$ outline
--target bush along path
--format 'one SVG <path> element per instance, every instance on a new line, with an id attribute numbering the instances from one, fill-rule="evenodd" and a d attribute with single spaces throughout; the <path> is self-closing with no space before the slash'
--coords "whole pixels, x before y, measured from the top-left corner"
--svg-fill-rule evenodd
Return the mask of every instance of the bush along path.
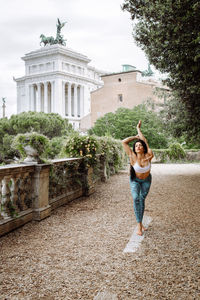
<path id="1" fill-rule="evenodd" d="M 151 189 L 146 201 L 145 216 L 149 216 L 152 220 L 138 249 L 133 253 L 124 253 L 123 251 L 128 243 L 136 225 L 128 179 L 128 171 L 121 172 L 113 176 L 106 182 L 98 184 L 96 193 L 87 198 L 80 198 L 57 210 L 48 218 L 37 224 L 30 223 L 0 239 L 0 258 L 1 262 L 0 281 L 1 290 L 0 299 L 50 299 L 89 300 L 98 299 L 103 295 L 111 295 L 113 299 L 129 300 L 136 299 L 197 299 L 199 294 L 198 286 L 199 272 L 199 216 L 200 194 L 200 164 L 177 165 L 173 164 L 154 164 L 152 168 L 153 181 Z"/>

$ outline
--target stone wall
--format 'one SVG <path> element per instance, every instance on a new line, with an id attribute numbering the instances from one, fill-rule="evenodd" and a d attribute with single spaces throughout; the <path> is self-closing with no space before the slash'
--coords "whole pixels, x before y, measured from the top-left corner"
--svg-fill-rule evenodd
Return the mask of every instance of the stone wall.
<path id="1" fill-rule="evenodd" d="M 154 158 L 152 159 L 152 163 L 158 163 L 171 162 L 170 158 L 168 157 L 167 150 L 169 149 L 153 149 L 154 154 Z M 184 150 L 186 156 L 183 158 L 178 161 L 180 162 L 200 162 L 200 151 L 196 150 Z"/>
<path id="2" fill-rule="evenodd" d="M 83 196 L 88 196 L 95 191 L 95 183 L 99 180 L 105 181 L 107 178 L 105 160 L 102 156 L 99 156 L 97 167 L 95 170 L 92 168 L 86 169 L 83 163 L 83 159 L 74 158 L 54 160 L 49 164 L 31 164 L 7 165 L 0 168 L 0 236 L 5 234 L 19 227 L 32 220 L 39 221 L 51 215 L 52 210 L 77 198 Z"/>
<path id="3" fill-rule="evenodd" d="M 188 150 L 186 154 L 186 156 L 187 160 L 192 161 L 200 161 L 200 151 L 190 151 Z"/>

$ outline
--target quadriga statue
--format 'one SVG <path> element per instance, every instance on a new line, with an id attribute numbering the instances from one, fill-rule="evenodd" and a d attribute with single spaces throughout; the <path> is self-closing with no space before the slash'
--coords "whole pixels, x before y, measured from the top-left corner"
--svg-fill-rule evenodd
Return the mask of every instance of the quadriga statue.
<path id="1" fill-rule="evenodd" d="M 62 26 L 63 28 L 66 22 L 60 22 L 59 18 L 58 17 L 56 26 L 57 28 L 57 32 L 55 40 L 53 36 L 47 37 L 43 34 L 40 35 L 41 40 L 40 45 L 43 43 L 44 45 L 45 46 L 49 44 L 49 45 L 60 44 L 65 46 L 66 45 L 65 41 L 66 41 L 63 36 L 62 34 L 61 36 L 61 32 Z"/>

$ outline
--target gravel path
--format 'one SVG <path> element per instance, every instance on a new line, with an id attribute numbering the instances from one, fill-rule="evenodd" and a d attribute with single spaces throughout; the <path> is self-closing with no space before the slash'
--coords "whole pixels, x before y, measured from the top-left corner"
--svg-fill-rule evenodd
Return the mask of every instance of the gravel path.
<path id="1" fill-rule="evenodd" d="M 198 286 L 200 286 L 199 253 L 200 238 L 199 234 L 200 180 L 200 164 L 167 165 L 153 164 L 152 169 L 153 180 L 151 189 L 146 201 L 146 207 L 145 214 L 153 219 L 137 252 L 133 253 L 123 253 L 136 225 L 128 180 L 127 170 L 111 177 L 108 182 L 98 184 L 96 193 L 87 198 L 80 198 L 58 209 L 48 218 L 39 223 L 30 223 L 0 239 L 0 299 L 42 299 L 93 300 L 97 294 L 109 292 L 116 299 L 130 300 L 135 299 L 178 299 L 199 299 L 199 293 Z"/>

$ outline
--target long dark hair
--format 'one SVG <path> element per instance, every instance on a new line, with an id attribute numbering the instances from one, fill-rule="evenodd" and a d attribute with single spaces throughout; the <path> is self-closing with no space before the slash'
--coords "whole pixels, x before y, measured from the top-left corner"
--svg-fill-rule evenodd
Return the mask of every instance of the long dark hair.
<path id="1" fill-rule="evenodd" d="M 144 149 L 144 154 L 146 154 L 148 150 L 147 151 L 147 146 L 145 142 L 143 140 L 139 139 L 135 141 L 133 145 L 133 151 L 137 156 L 136 150 L 135 152 L 135 147 L 136 143 L 140 142 L 142 145 Z M 130 165 L 130 176 L 132 182 L 136 176 L 135 171 L 132 165 Z"/>

